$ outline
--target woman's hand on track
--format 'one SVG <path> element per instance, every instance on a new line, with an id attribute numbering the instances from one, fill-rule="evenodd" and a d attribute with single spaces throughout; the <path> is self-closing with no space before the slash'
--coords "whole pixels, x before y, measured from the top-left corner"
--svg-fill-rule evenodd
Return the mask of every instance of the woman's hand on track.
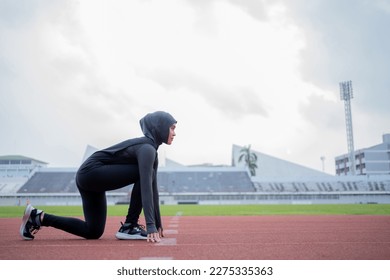
<path id="1" fill-rule="evenodd" d="M 160 234 L 159 232 L 154 232 L 156 233 L 151 233 L 147 235 L 147 242 L 152 242 L 152 243 L 156 242 L 160 242 L 161 241 Z"/>

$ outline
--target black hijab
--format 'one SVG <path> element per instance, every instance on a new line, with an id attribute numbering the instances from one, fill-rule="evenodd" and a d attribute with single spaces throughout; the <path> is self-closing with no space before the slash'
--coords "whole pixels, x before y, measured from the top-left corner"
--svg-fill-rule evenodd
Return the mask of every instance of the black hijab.
<path id="1" fill-rule="evenodd" d="M 169 113 L 161 111 L 157 111 L 153 113 L 149 113 L 140 120 L 140 125 L 143 132 L 146 137 L 150 139 L 155 143 L 157 147 L 163 143 L 167 143 L 169 135 L 169 130 L 172 125 L 178 123 Z"/>

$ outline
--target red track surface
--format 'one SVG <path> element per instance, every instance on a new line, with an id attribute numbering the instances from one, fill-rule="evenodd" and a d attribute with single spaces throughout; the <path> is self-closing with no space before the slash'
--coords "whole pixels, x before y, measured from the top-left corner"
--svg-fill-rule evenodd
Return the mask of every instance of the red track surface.
<path id="1" fill-rule="evenodd" d="M 34 241 L 23 241 L 18 234 L 21 218 L 0 219 L 0 260 L 11 260 L 42 259 L 46 260 L 65 259 L 100 260 L 109 259 L 114 260 L 137 259 L 226 260 L 241 260 L 245 259 L 258 260 L 264 259 L 269 260 L 390 260 L 390 216 L 284 216 L 196 217 L 177 216 L 163 218 L 166 236 L 161 243 L 148 243 L 144 241 L 123 241 L 115 239 L 115 234 L 120 225 L 121 217 L 108 217 L 105 234 L 98 240 L 85 240 L 52 228 L 41 228 Z"/>

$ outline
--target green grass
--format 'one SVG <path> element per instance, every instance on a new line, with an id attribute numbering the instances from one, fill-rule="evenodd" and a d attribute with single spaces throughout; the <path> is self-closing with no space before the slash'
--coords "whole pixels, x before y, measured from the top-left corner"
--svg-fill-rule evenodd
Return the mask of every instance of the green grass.
<path id="1" fill-rule="evenodd" d="M 161 212 L 162 216 L 173 216 L 179 213 L 184 216 L 230 216 L 267 215 L 390 215 L 390 204 L 345 204 L 339 205 L 334 205 L 161 205 Z M 41 209 L 48 213 L 63 216 L 82 216 L 82 206 L 41 206 L 37 205 L 36 208 Z M 0 218 L 9 217 L 21 217 L 24 210 L 24 206 L 0 206 Z M 125 216 L 127 212 L 127 205 L 117 205 L 115 206 L 108 206 L 108 216 Z"/>

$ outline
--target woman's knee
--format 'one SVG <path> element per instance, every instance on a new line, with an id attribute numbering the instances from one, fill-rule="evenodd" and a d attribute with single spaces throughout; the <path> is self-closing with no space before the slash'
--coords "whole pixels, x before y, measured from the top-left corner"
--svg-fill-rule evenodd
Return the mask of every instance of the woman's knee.
<path id="1" fill-rule="evenodd" d="M 86 226 L 85 236 L 83 236 L 87 239 L 98 239 L 103 235 L 105 228 L 105 224 L 103 219 L 101 222 L 90 222 L 86 224 L 87 228 Z"/>
<path id="2" fill-rule="evenodd" d="M 85 237 L 87 239 L 99 239 L 103 234 L 104 230 L 96 231 L 95 229 L 94 231 L 90 231 Z"/>

